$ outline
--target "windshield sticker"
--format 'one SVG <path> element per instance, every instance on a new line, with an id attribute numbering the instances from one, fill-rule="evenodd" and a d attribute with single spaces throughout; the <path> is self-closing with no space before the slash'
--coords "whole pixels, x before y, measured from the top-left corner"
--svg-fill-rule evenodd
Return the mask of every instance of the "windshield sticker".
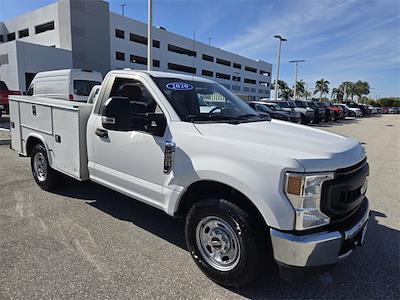
<path id="1" fill-rule="evenodd" d="M 193 86 L 191 84 L 179 82 L 172 82 L 174 83 L 169 83 L 165 86 L 169 89 L 172 90 L 184 90 L 182 91 L 188 90 L 192 90 L 193 88 Z"/>

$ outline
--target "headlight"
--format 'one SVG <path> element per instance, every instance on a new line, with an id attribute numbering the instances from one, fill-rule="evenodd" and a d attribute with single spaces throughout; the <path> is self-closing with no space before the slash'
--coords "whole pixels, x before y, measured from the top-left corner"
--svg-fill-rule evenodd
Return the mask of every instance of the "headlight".
<path id="1" fill-rule="evenodd" d="M 296 230 L 301 230 L 308 229 L 328 224 L 330 222 L 330 218 L 320 211 L 321 188 L 324 181 L 334 179 L 334 173 L 303 174 L 287 173 L 286 176 L 286 182 L 285 191 L 287 196 L 294 208 L 296 213 L 296 217 L 295 226 Z"/>

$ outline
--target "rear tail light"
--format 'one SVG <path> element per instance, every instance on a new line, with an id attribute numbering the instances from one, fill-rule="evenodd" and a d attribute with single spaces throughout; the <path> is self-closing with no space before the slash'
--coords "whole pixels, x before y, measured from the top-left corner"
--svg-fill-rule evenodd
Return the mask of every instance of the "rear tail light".
<path id="1" fill-rule="evenodd" d="M 74 100 L 74 98 L 72 94 L 69 95 L 69 100 Z"/>

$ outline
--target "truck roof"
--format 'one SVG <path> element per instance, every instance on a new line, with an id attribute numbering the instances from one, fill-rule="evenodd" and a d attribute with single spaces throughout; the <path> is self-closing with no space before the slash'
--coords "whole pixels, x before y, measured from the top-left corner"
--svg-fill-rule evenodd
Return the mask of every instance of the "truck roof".
<path id="1" fill-rule="evenodd" d="M 136 74 L 138 73 L 145 74 L 152 77 L 174 78 L 176 78 L 182 80 L 191 81 L 196 80 L 194 81 L 210 82 L 210 83 L 214 82 L 214 81 L 204 78 L 192 75 L 188 75 L 176 73 L 169 72 L 153 71 L 141 70 L 126 69 L 122 70 L 113 70 L 108 73 L 111 74 Z"/>

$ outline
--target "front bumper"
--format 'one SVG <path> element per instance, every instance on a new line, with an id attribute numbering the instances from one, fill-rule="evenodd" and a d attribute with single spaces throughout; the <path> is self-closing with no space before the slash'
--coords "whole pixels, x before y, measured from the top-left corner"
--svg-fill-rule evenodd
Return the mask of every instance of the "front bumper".
<path id="1" fill-rule="evenodd" d="M 369 204 L 366 197 L 364 204 L 359 207 L 361 208 L 348 219 L 352 219 L 350 223 L 345 221 L 343 225 L 339 225 L 337 230 L 329 230 L 302 235 L 280 231 L 272 228 L 270 231 L 274 257 L 277 263 L 285 266 L 302 267 L 313 267 L 326 265 L 335 263 L 347 256 L 358 246 L 362 244 L 365 234 L 369 217 Z"/>

